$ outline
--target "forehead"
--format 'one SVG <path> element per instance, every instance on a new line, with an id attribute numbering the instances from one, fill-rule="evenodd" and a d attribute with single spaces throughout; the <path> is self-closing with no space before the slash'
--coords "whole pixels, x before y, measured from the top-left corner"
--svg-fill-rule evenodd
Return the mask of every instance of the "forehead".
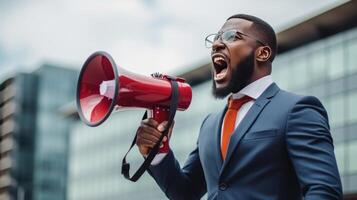
<path id="1" fill-rule="evenodd" d="M 224 31 L 228 30 L 233 29 L 241 31 L 245 33 L 249 33 L 250 29 L 253 24 L 253 22 L 244 19 L 238 18 L 234 18 L 227 20 L 219 31 Z"/>

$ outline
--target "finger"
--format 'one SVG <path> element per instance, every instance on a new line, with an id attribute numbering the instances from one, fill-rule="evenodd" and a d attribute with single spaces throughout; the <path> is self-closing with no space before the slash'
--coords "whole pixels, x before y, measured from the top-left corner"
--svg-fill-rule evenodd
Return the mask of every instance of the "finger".
<path id="1" fill-rule="evenodd" d="M 165 127 L 165 131 L 167 129 L 168 123 L 169 122 L 165 121 L 161 124 Z M 174 120 L 173 120 L 169 129 L 169 131 L 173 129 L 175 122 Z M 160 125 L 159 123 L 158 130 L 160 126 Z"/>
<path id="2" fill-rule="evenodd" d="M 151 149 L 152 148 L 142 146 L 138 146 L 139 150 L 142 155 L 147 156 L 149 153 Z"/>
<path id="3" fill-rule="evenodd" d="M 141 132 L 145 132 L 150 133 L 156 137 L 160 138 L 162 134 L 163 133 L 159 131 L 155 128 L 149 126 L 145 124 L 142 124 L 141 127 Z"/>
<path id="4" fill-rule="evenodd" d="M 154 147 L 156 143 L 150 140 L 143 138 L 138 138 L 137 143 L 138 146 L 141 147 L 145 147 L 152 148 Z"/>
<path id="5" fill-rule="evenodd" d="M 160 140 L 160 137 L 157 137 L 148 132 L 143 132 L 140 136 L 140 138 L 145 138 L 143 139 L 149 140 L 156 143 Z"/>
<path id="6" fill-rule="evenodd" d="M 152 118 L 149 118 L 142 120 L 141 124 L 147 124 L 145 125 L 150 126 L 154 128 L 158 128 L 157 127 L 159 124 L 157 121 Z"/>
<path id="7" fill-rule="evenodd" d="M 157 129 L 161 132 L 164 132 L 162 131 L 166 130 L 168 122 L 166 121 L 164 121 L 158 125 Z"/>

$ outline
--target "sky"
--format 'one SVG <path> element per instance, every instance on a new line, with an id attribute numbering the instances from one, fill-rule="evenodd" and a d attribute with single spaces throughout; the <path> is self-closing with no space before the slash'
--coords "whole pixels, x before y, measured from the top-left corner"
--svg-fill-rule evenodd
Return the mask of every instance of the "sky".
<path id="1" fill-rule="evenodd" d="M 89 55 L 98 50 L 105 51 L 112 55 L 116 64 L 133 72 L 148 75 L 154 72 L 159 72 L 174 75 L 185 72 L 210 61 L 210 50 L 204 47 L 204 39 L 206 35 L 217 32 L 229 16 L 240 13 L 251 14 L 266 20 L 278 32 L 345 2 L 341 0 L 219 0 L 193 0 L 189 1 L 177 0 L 53 0 L 49 1 L 33 0 L 0 0 L 0 79 L 18 71 L 31 71 L 46 63 L 80 70 L 84 62 Z"/>

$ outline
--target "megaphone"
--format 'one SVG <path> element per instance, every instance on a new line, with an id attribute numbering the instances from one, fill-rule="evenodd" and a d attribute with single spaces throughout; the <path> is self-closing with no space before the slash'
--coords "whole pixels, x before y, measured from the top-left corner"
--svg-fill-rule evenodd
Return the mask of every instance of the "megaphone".
<path id="1" fill-rule="evenodd" d="M 100 51 L 92 54 L 85 62 L 80 72 L 77 87 L 77 96 L 76 100 L 78 112 L 81 119 L 84 123 L 92 127 L 100 125 L 109 117 L 113 110 L 118 110 L 129 107 L 144 108 L 152 111 L 150 116 L 160 123 L 168 119 L 171 92 L 172 88 L 168 76 L 163 75 L 156 77 L 140 75 L 126 70 L 116 65 L 112 57 L 106 52 Z M 182 78 L 175 78 L 178 85 L 178 101 L 177 110 L 186 110 L 190 104 L 192 96 L 192 90 L 189 84 Z M 160 149 L 160 152 L 168 152 L 168 145 L 164 143 L 164 147 Z"/>

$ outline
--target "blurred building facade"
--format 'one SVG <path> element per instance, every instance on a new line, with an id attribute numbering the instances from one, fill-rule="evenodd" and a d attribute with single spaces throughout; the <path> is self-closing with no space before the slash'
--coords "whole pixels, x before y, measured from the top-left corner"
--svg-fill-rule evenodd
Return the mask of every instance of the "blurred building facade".
<path id="1" fill-rule="evenodd" d="M 21 73 L 2 82 L 0 86 L 0 131 L 1 135 L 0 144 L 0 199 L 4 200 L 11 199 L 31 199 L 33 184 L 33 165 L 35 129 L 34 125 L 36 121 L 36 103 L 37 97 L 36 93 L 37 81 L 37 77 L 30 74 L 25 74 Z"/>
<path id="2" fill-rule="evenodd" d="M 273 78 L 280 87 L 300 94 L 317 96 L 322 102 L 328 111 L 338 164 L 343 184 L 345 199 L 357 199 L 357 159 L 355 155 L 357 149 L 357 27 L 356 1 L 351 1 L 291 27 L 278 34 L 279 53 L 273 64 Z M 136 183 L 132 183 L 123 178 L 120 173 L 121 161 L 129 146 L 141 119 L 142 111 L 132 111 L 126 110 L 114 114 L 101 126 L 94 128 L 87 127 L 81 122 L 75 123 L 71 131 L 68 191 L 68 200 L 96 200 L 127 199 L 134 200 L 144 199 L 149 200 L 166 199 L 151 177 L 146 174 Z M 225 100 L 214 100 L 211 95 L 210 62 L 181 75 L 187 79 L 193 87 L 193 98 L 190 108 L 186 111 L 177 113 L 175 126 L 170 145 L 179 161 L 182 165 L 190 151 L 194 149 L 200 125 L 206 115 L 222 108 L 226 102 Z M 138 166 L 142 160 L 137 150 L 132 152 L 129 159 Z"/>
<path id="3" fill-rule="evenodd" d="M 59 107 L 67 102 L 72 100 L 75 95 L 75 88 L 78 72 L 76 71 L 49 65 L 45 65 L 32 73 L 19 73 L 1 83 L 0 90 L 0 127 L 1 139 L 0 148 L 1 152 L 0 163 L 0 199 L 4 200 L 11 199 L 62 200 L 66 199 L 67 182 L 68 138 L 70 119 L 65 119 L 58 112 Z"/>
<path id="4" fill-rule="evenodd" d="M 35 151 L 34 154 L 34 179 L 33 200 L 62 200 L 66 199 L 67 186 L 67 182 L 69 138 L 69 128 L 71 123 L 71 119 L 67 119 L 60 115 L 58 111 L 61 106 L 67 102 L 71 101 L 75 95 L 76 86 L 78 75 L 77 71 L 49 65 L 45 65 L 33 73 L 38 77 L 37 111 Z"/>

